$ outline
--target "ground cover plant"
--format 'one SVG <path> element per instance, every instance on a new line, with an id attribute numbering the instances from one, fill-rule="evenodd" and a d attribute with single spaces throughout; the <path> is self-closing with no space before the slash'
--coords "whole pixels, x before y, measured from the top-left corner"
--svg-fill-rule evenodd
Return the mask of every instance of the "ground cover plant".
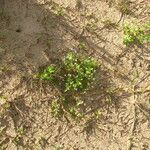
<path id="1" fill-rule="evenodd" d="M 126 24 L 125 24 L 123 29 L 124 33 L 123 43 L 128 46 L 131 45 L 135 45 L 133 44 L 139 45 L 137 44 L 141 45 L 145 43 L 146 42 L 150 41 L 150 35 L 149 33 L 150 29 L 150 25 L 148 24 L 142 25 L 144 26 L 139 26 L 131 24 L 132 25 Z"/>
<path id="2" fill-rule="evenodd" d="M 69 109 L 67 110 L 72 116 L 76 117 L 80 117 L 83 115 L 78 112 L 78 107 L 84 102 L 82 101 L 77 98 L 80 92 L 85 92 L 88 88 L 89 90 L 90 85 L 94 80 L 95 75 L 96 71 L 99 66 L 97 61 L 92 58 L 83 56 L 80 55 L 72 52 L 69 52 L 65 57 L 59 64 L 60 65 L 53 66 L 51 65 L 46 67 L 38 76 L 40 79 L 49 81 L 56 85 L 56 86 L 60 86 L 62 93 L 61 97 L 60 97 L 52 102 L 52 113 L 54 117 L 58 118 L 63 113 L 63 109 Z M 70 100 L 66 100 L 68 95 L 70 95 Z M 70 103 L 74 102 L 72 106 L 68 106 L 71 105 L 68 103 L 72 102 Z"/>

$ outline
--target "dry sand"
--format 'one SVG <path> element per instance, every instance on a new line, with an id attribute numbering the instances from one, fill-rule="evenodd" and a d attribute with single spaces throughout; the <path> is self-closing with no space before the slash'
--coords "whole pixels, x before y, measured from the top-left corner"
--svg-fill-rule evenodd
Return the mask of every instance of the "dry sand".
<path id="1" fill-rule="evenodd" d="M 85 1 L 68 0 L 0 0 L 0 89 L 1 101 L 7 99 L 5 103 L 0 105 L 0 149 L 13 150 L 58 150 L 59 148 L 65 150 L 150 150 L 150 51 L 147 44 L 142 47 L 136 47 L 127 48 L 123 43 L 123 22 L 137 22 L 141 24 L 149 21 L 149 6 L 148 0 L 132 0 L 131 7 L 135 15 L 121 15 L 121 13 L 117 8 L 116 0 L 83 0 Z M 113 87 L 117 87 L 121 89 L 119 93 L 115 98 L 115 104 L 110 104 L 106 106 L 101 106 L 102 117 L 98 121 L 84 120 L 77 123 L 73 120 L 68 121 L 64 118 L 57 120 L 52 117 L 50 110 L 50 102 L 57 96 L 57 92 L 52 86 L 33 79 L 33 75 L 38 72 L 39 67 L 55 62 L 60 59 L 62 59 L 69 50 L 93 56 L 100 62 L 107 73 L 100 76 L 99 80 L 111 80 Z M 91 108 L 98 106 L 102 103 L 101 90 L 99 86 L 96 91 L 84 97 L 88 101 L 87 105 Z M 105 28 L 103 21 L 109 19 L 118 24 L 117 28 Z M 78 45 L 82 42 L 86 45 L 85 49 L 78 49 Z M 18 131 L 22 126 L 25 131 Z M 6 103 L 10 106 L 7 109 Z"/>

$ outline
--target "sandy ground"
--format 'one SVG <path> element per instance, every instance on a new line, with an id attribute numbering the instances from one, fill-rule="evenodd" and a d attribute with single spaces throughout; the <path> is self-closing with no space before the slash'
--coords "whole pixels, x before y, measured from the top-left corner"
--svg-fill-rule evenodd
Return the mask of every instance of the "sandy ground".
<path id="1" fill-rule="evenodd" d="M 137 22 L 141 24 L 149 21 L 149 5 L 148 0 L 132 0 L 130 5 L 131 9 L 134 13 L 131 15 L 122 15 L 117 6 L 117 1 L 113 0 L 85 0 L 83 1 L 69 0 L 0 0 L 0 97 L 1 101 L 0 106 L 0 149 L 12 150 L 59 150 L 57 149 L 70 150 L 150 150 L 150 51 L 147 43 L 142 47 L 133 47 L 127 48 L 123 43 L 123 26 L 124 22 Z M 97 120 L 85 120 L 78 122 L 71 119 L 67 120 L 64 118 L 57 120 L 51 116 L 50 107 L 51 102 L 57 95 L 57 90 L 50 85 L 44 83 L 33 78 L 34 74 L 38 72 L 39 67 L 56 62 L 64 57 L 69 50 L 74 51 L 92 56 L 100 62 L 105 73 L 100 74 L 98 78 L 100 81 L 96 90 L 83 97 L 87 100 L 87 106 L 93 109 L 98 106 L 103 115 Z M 106 82 L 109 81 L 107 88 L 120 88 L 119 93 L 113 95 L 113 99 L 114 103 L 105 105 L 100 104 L 106 99 L 102 98 L 101 87 L 102 81 Z M 118 24 L 117 28 L 107 28 L 103 22 L 108 19 Z M 84 49 L 78 49 L 80 42 L 86 45 Z"/>

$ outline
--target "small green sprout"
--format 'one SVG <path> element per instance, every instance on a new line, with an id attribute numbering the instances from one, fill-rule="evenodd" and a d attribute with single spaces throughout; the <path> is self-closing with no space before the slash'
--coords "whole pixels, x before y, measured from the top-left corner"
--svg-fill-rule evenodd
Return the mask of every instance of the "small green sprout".
<path id="1" fill-rule="evenodd" d="M 102 114 L 101 111 L 97 110 L 97 112 L 96 110 L 94 114 L 96 119 L 99 119 L 100 118 Z"/>

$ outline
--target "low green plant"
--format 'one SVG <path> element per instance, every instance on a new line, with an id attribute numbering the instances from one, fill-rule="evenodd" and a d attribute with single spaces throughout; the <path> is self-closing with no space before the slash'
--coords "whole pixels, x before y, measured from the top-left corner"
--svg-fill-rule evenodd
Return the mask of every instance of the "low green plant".
<path id="1" fill-rule="evenodd" d="M 98 119 L 100 118 L 102 114 L 101 111 L 98 110 L 94 112 L 94 116 L 97 120 Z"/>
<path id="2" fill-rule="evenodd" d="M 73 106 L 69 107 L 69 112 L 71 115 L 71 117 L 78 119 L 83 117 L 85 115 L 80 111 L 80 107 L 83 103 L 83 101 L 77 98 L 75 100 L 75 104 Z"/>
<path id="3" fill-rule="evenodd" d="M 39 74 L 39 78 L 44 80 L 53 81 L 58 81 L 59 79 L 59 82 L 64 81 L 64 83 L 63 87 L 65 88 L 64 92 L 71 91 L 75 91 L 82 90 L 86 89 L 89 85 L 94 79 L 94 74 L 98 66 L 97 62 L 93 59 L 89 57 L 87 58 L 78 56 L 77 54 L 73 53 L 68 53 L 64 60 L 61 62 L 61 66 L 57 66 L 59 67 L 57 68 L 53 66 L 48 66 L 43 72 Z M 59 71 L 56 69 L 61 68 Z"/>
<path id="4" fill-rule="evenodd" d="M 148 29 L 150 29 L 150 25 L 147 24 L 141 27 L 137 26 L 136 26 L 125 24 L 123 30 L 124 32 L 123 43 L 128 46 L 131 45 L 138 44 L 142 45 L 140 44 L 144 44 L 144 42 L 149 41 L 150 41 L 150 36 L 147 32 Z"/>
<path id="5" fill-rule="evenodd" d="M 83 117 L 83 113 L 80 112 L 79 108 L 82 103 L 78 101 L 73 100 L 74 102 L 72 103 L 68 100 L 65 99 L 65 97 L 61 97 L 56 100 L 53 100 L 51 106 L 51 112 L 53 117 L 57 119 L 59 119 L 63 116 L 64 112 L 64 111 L 70 114 L 71 117 L 75 119 L 77 118 L 81 118 Z"/>
<path id="6" fill-rule="evenodd" d="M 65 8 L 61 5 L 56 4 L 58 3 L 52 2 L 51 9 L 53 12 L 55 14 L 60 17 L 60 16 L 64 16 L 65 14 Z"/>
<path id="7" fill-rule="evenodd" d="M 94 80 L 94 74 L 98 66 L 95 60 L 89 57 L 90 58 L 85 58 L 79 57 L 76 55 L 72 53 L 69 53 L 66 57 L 64 61 L 66 72 L 65 92 L 66 91 L 72 91 L 83 90 L 87 88 L 89 86 L 90 82 Z"/>
<path id="8" fill-rule="evenodd" d="M 39 77 L 44 80 L 47 80 L 52 81 L 54 78 L 54 76 L 56 72 L 56 68 L 53 66 L 48 66 L 46 69 L 45 68 L 43 72 L 39 74 Z"/>
<path id="9" fill-rule="evenodd" d="M 0 95 L 0 105 L 2 105 L 6 103 L 6 99 L 8 98 L 4 97 L 6 96 Z"/>
<path id="10" fill-rule="evenodd" d="M 92 58 L 78 55 L 75 53 L 68 53 L 64 59 L 59 63 L 57 67 L 51 66 L 46 67 L 39 75 L 40 80 L 41 79 L 46 80 L 53 82 L 56 86 L 61 88 L 61 93 L 60 97 L 56 100 L 53 101 L 51 107 L 52 114 L 55 118 L 59 118 L 64 114 L 62 113 L 67 112 L 74 118 L 82 118 L 83 114 L 80 110 L 80 107 L 83 103 L 83 101 L 79 100 L 81 98 L 77 98 L 78 93 L 87 90 L 94 78 L 95 73 L 98 66 L 98 63 Z"/>

